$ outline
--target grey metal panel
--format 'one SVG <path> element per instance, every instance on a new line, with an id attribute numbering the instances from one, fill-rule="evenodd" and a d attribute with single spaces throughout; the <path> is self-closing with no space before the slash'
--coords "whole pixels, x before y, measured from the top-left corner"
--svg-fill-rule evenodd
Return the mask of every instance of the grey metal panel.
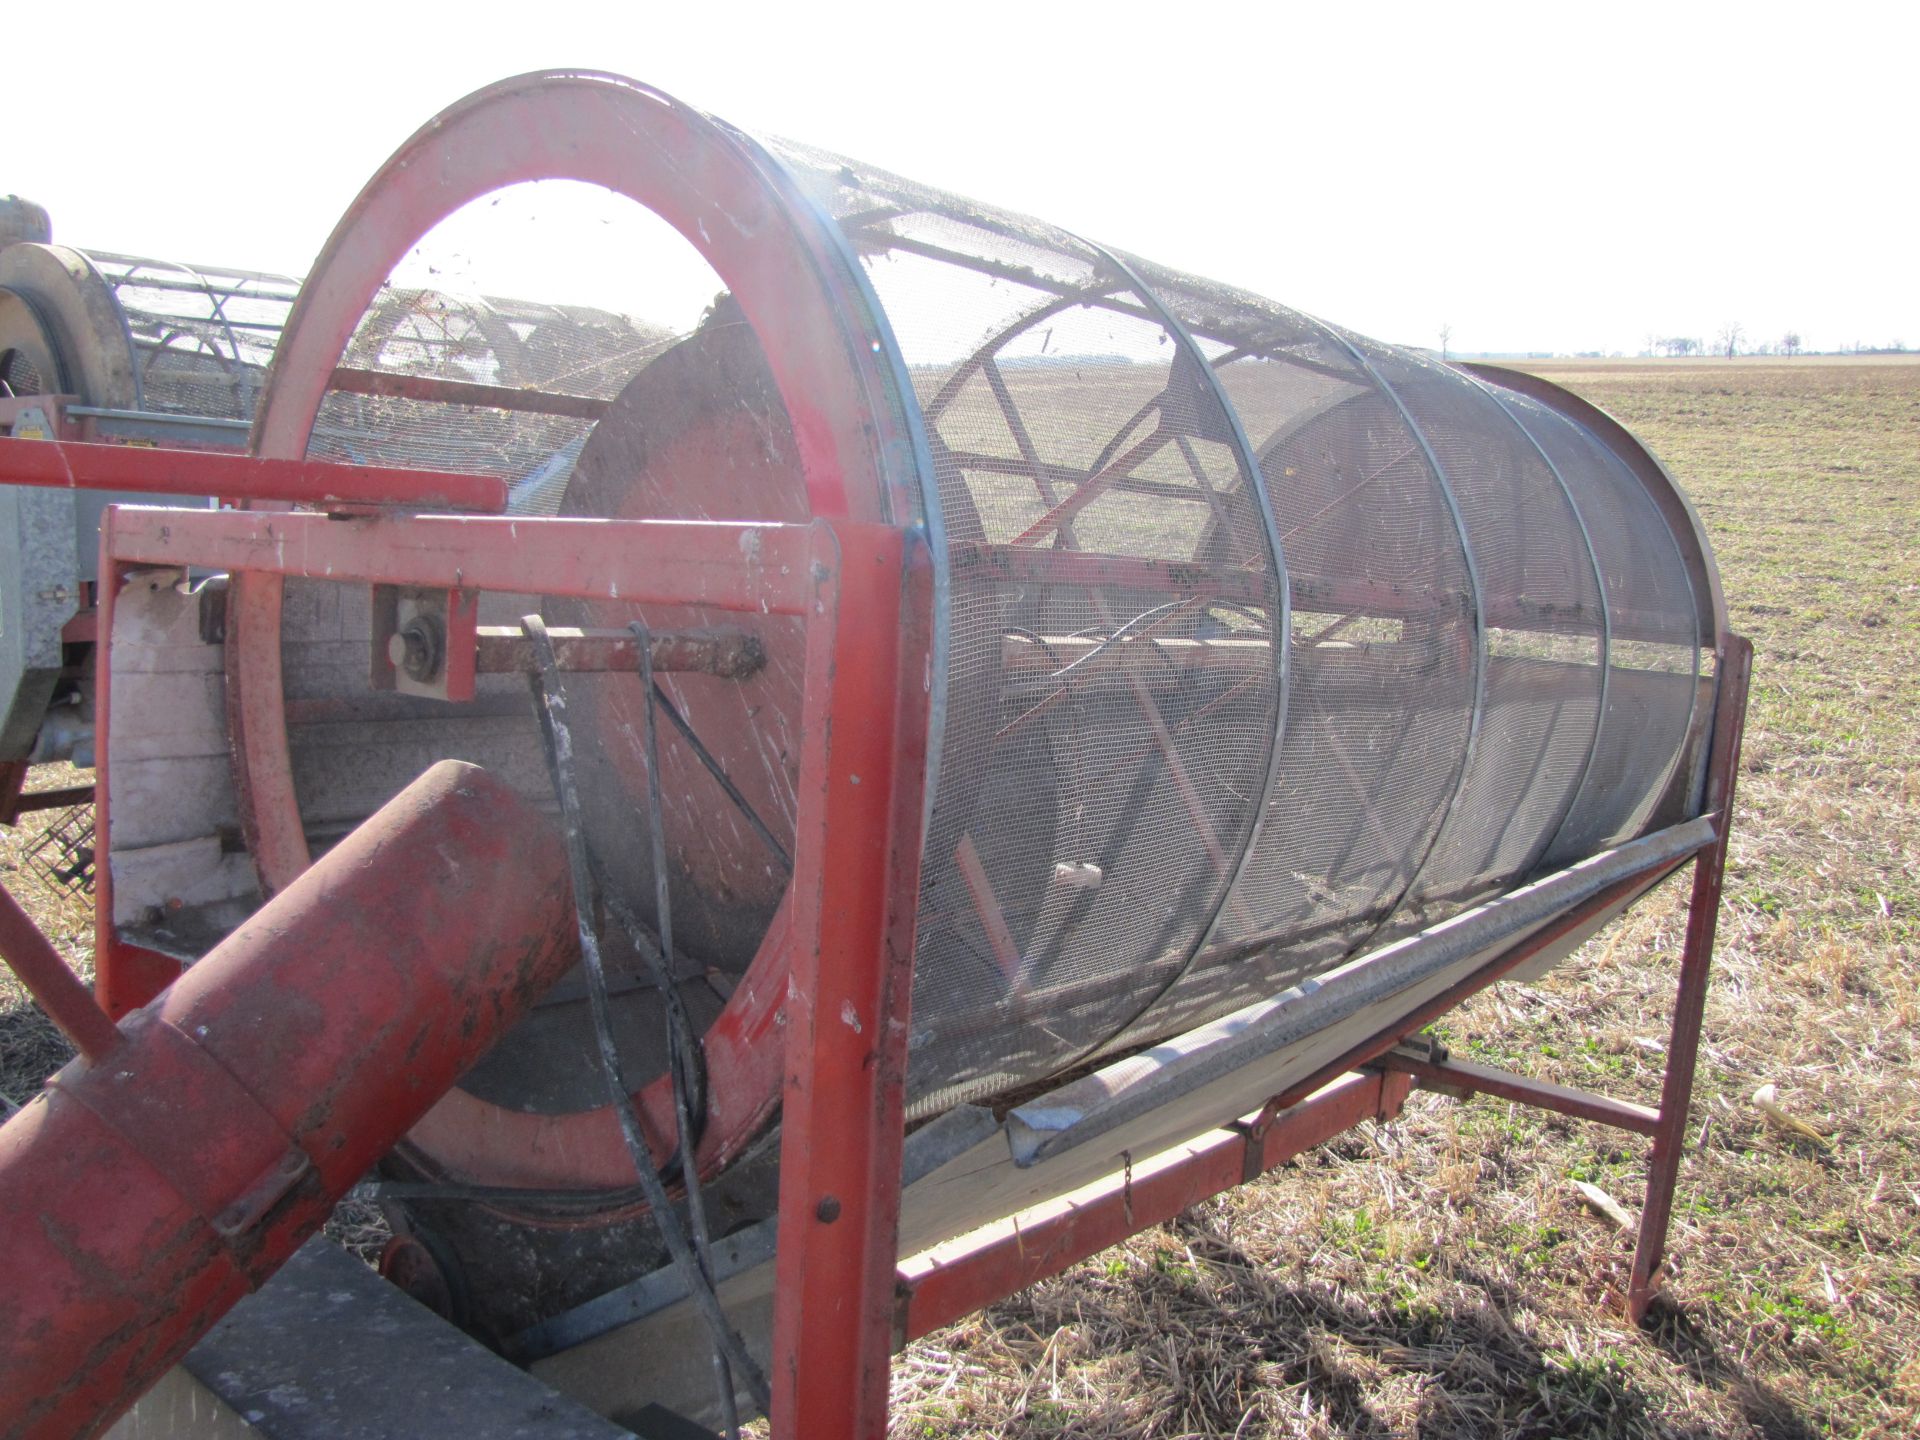
<path id="1" fill-rule="evenodd" d="M 464 1440 L 624 1440 L 631 1433 L 607 1422 L 494 1355 L 323 1239 L 305 1245 L 265 1287 L 241 1302 L 191 1351 L 180 1368 L 110 1431 L 115 1440 L 259 1436 L 280 1440 L 417 1440 L 427 1436 L 458 1435 Z"/>
<path id="2" fill-rule="evenodd" d="M 532 1375 L 590 1408 L 617 1419 L 634 1420 L 647 1405 L 656 1404 L 699 1423 L 714 1426 L 721 1419 L 711 1363 L 711 1336 L 682 1288 L 678 1300 L 624 1326 L 532 1365 Z M 716 1297 L 762 1370 L 772 1365 L 771 1344 L 776 1264 L 771 1258 L 718 1280 Z M 735 1398 L 744 1408 L 752 1404 L 744 1392 Z"/>
<path id="3" fill-rule="evenodd" d="M 113 878 L 114 921 L 130 939 L 140 926 L 139 942 L 172 954 L 196 955 L 260 903 L 251 864 L 221 837 L 238 829 L 225 718 L 221 648 L 200 635 L 200 596 L 182 592 L 178 570 L 148 570 L 128 576 L 116 599 L 111 650 L 112 699 L 107 740 L 114 760 L 107 780 L 114 824 L 108 861 Z"/>
<path id="4" fill-rule="evenodd" d="M 74 562 L 75 496 L 72 491 L 0 485 L 0 761 L 25 759 L 31 749 L 59 678 L 62 658 L 61 628 L 75 610 L 79 581 Z"/>

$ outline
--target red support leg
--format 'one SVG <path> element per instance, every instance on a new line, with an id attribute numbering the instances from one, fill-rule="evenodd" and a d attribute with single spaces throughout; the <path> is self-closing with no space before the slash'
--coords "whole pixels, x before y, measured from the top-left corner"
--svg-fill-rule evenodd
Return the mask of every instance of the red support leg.
<path id="1" fill-rule="evenodd" d="M 22 808 L 20 802 L 28 769 L 27 763 L 23 761 L 0 762 L 0 825 L 14 825 Z"/>
<path id="2" fill-rule="evenodd" d="M 920 860 L 928 715 L 927 673 L 931 596 L 924 543 L 879 525 L 819 525 L 815 545 L 816 600 L 808 624 L 807 693 L 793 889 L 796 939 L 787 998 L 786 1056 L 771 1387 L 773 1437 L 881 1437 L 885 1433 L 892 1334 L 914 908 Z"/>
<path id="3" fill-rule="evenodd" d="M 1719 696 L 1707 777 L 1707 809 L 1716 816 L 1717 842 L 1697 859 L 1668 1054 L 1627 1303 L 1630 1316 L 1637 1323 L 1643 1319 L 1658 1287 L 1690 1105 L 1721 892 L 1750 678 L 1752 647 L 1743 637 L 1731 637 L 1721 665 Z"/>

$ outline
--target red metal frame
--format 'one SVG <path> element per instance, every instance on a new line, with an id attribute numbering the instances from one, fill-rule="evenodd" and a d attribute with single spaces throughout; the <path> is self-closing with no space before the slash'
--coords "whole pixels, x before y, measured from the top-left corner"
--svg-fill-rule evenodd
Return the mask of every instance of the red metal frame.
<path id="1" fill-rule="evenodd" d="M 24 786 L 30 767 L 26 761 L 0 761 L 0 824 L 13 825 L 21 813 L 28 808 L 23 802 L 25 797 Z"/>
<path id="2" fill-rule="evenodd" d="M 114 1023 L 4 885 L 0 883 L 0 955 L 54 1023 L 83 1056 L 96 1061 L 110 1052 L 120 1039 Z"/>
<path id="3" fill-rule="evenodd" d="M 72 807 L 91 803 L 94 788 L 90 785 L 70 786 L 28 792 L 17 788 L 21 782 L 13 777 L 29 769 L 26 762 L 7 762 L 0 771 L 12 772 L 0 776 L 0 824 L 13 824 L 21 814 Z"/>
<path id="4" fill-rule="evenodd" d="M 1411 1014 L 1280 1095 L 1236 1134 L 1192 1144 L 1094 1196 L 1021 1220 L 1016 1239 L 1001 1236 L 895 1270 L 906 1036 L 928 724 L 926 679 L 932 610 L 928 557 L 918 533 L 879 524 L 748 525 L 661 521 L 516 522 L 512 519 L 113 508 L 103 526 L 101 632 L 111 644 L 114 601 L 130 569 L 199 564 L 249 574 L 545 592 L 806 615 L 808 622 L 805 751 L 795 881 L 755 977 L 709 1035 L 719 1141 L 701 1150 L 702 1169 L 720 1166 L 766 1117 L 766 1105 L 731 1114 L 727 1095 L 771 1094 L 762 1077 L 778 1066 L 784 1111 L 778 1296 L 774 1338 L 775 1436 L 884 1433 L 888 1358 L 895 1344 L 1041 1278 L 1370 1116 L 1393 1114 L 1410 1085 L 1490 1094 L 1650 1135 L 1655 1142 L 1627 1306 L 1643 1317 L 1658 1283 L 1699 1041 L 1752 650 L 1736 636 L 1722 650 L 1705 800 L 1716 838 L 1693 858 L 1695 879 L 1660 1108 L 1648 1109 L 1459 1062 L 1389 1052 L 1409 1034 L 1669 872 L 1673 863 L 1621 882 L 1493 959 Z M 441 1127 L 483 1159 L 555 1146 L 589 1155 L 578 1184 L 617 1184 L 623 1177 L 606 1111 L 571 1117 L 477 1117 L 459 1109 Z M 110 865 L 99 876 L 101 1004 L 112 1015 L 144 1002 L 178 967 L 112 936 Z M 58 975 L 42 988 L 96 1051 L 110 1037 L 66 1005 Z M 641 1096 L 653 1134 L 672 1134 L 665 1094 Z M 101 664 L 97 703 L 102 733 L 109 733 L 111 665 Z M 99 830 L 109 833 L 108 747 L 102 745 Z"/>
<path id="5" fill-rule="evenodd" d="M 901 386 L 837 229 L 752 142 L 658 92 L 617 77 L 574 71 L 523 77 L 475 93 L 416 133 L 362 191 L 319 256 L 281 338 L 255 427 L 256 448 L 266 456 L 303 457 L 328 390 L 407 394 L 454 404 L 497 404 L 593 417 L 597 401 L 376 377 L 341 366 L 349 340 L 392 268 L 445 216 L 508 185 L 558 178 L 594 183 L 637 201 L 679 232 L 710 264 L 753 328 L 789 420 L 808 510 L 838 523 L 881 523 L 913 513 L 921 502 L 916 442 L 897 407 L 875 401 Z M 309 862 L 289 748 L 280 648 L 283 574 L 236 554 L 228 605 L 226 702 L 242 833 L 266 894 L 288 884 Z M 600 1187 L 625 1183 L 627 1162 L 609 1110 L 564 1117 L 522 1116 L 457 1095 L 421 1130 L 460 1173 L 491 1183 Z M 700 1156 L 703 1168 L 721 1165 L 761 1128 L 780 1098 L 778 1032 L 786 991 L 790 903 L 785 904 L 706 1044 L 715 1092 Z M 785 571 L 804 594 L 804 566 L 749 547 L 710 572 L 711 592 L 693 581 L 683 555 L 664 548 L 651 571 L 609 576 L 629 562 L 608 526 L 556 529 L 520 522 L 520 544 L 555 544 L 565 551 L 528 591 L 555 594 L 551 574 L 590 574 L 608 584 L 585 598 L 724 606 L 729 585 L 782 614 L 777 575 Z M 431 580 L 418 554 L 393 552 L 395 582 L 491 588 L 471 565 L 524 565 L 507 531 L 452 531 Z M 362 539 L 320 535 L 319 542 L 358 553 Z M 648 1113 L 664 1122 L 663 1090 Z"/>
<path id="6" fill-rule="evenodd" d="M 749 141 L 656 92 L 609 76 L 560 72 L 503 83 L 465 100 L 415 135 L 353 204 L 300 295 L 262 401 L 255 456 L 36 440 L 0 452 L 9 482 L 314 505 L 331 512 L 112 509 L 103 525 L 99 634 L 111 648 L 115 596 L 135 568 L 196 565 L 229 570 L 227 710 L 244 836 L 268 895 L 294 882 L 309 864 L 289 758 L 279 649 L 283 578 L 497 590 L 807 617 L 802 766 L 793 884 L 748 972 L 705 1039 L 712 1094 L 700 1168 L 722 1169 L 783 1105 L 773 1434 L 883 1434 L 891 1346 L 1025 1285 L 1370 1116 L 1393 1114 L 1412 1085 L 1492 1094 L 1652 1136 L 1652 1158 L 1628 1307 L 1643 1316 L 1658 1283 L 1699 1041 L 1744 712 L 1751 648 L 1724 633 L 1724 606 L 1693 516 L 1658 466 L 1598 412 L 1581 417 L 1629 459 L 1677 529 L 1694 535 L 1703 629 L 1721 638 L 1706 800 L 1716 838 L 1694 857 L 1694 887 L 1661 1101 L 1656 1111 L 1459 1062 L 1393 1051 L 1409 1034 L 1678 867 L 1671 861 L 1596 895 L 1272 1100 L 1234 1134 L 1204 1139 L 1000 1237 L 895 1271 L 905 1054 L 929 729 L 933 607 L 925 539 L 892 523 L 918 506 L 916 443 L 884 397 L 900 386 L 832 226 Z M 813 525 L 392 515 L 383 506 L 502 511 L 507 491 L 500 479 L 329 464 L 305 459 L 315 418 L 329 389 L 596 418 L 602 400 L 341 368 L 349 337 L 394 265 L 438 220 L 498 187 L 557 176 L 599 184 L 639 201 L 677 229 L 712 265 L 756 332 L 790 421 Z M 459 1174 L 499 1182 L 612 1188 L 630 1177 L 610 1108 L 569 1116 L 520 1115 L 457 1092 L 416 1127 L 412 1139 Z M 1034 548 L 1164 434 L 1156 432 L 1059 502 L 1035 472 L 1050 513 L 1010 545 L 953 545 L 955 576 L 1117 579 L 1267 602 L 1265 582 L 1241 571 Z M 99 1006 L 114 1017 L 146 1002 L 180 972 L 173 960 L 122 942 L 113 931 L 111 864 L 97 878 Z M 0 940 L 89 1054 L 111 1038 L 24 914 L 0 907 Z M 1292 592 L 1303 607 L 1421 615 L 1454 599 L 1305 576 Z M 110 671 L 103 649 L 97 683 L 99 844 L 110 854 Z M 636 1098 L 652 1136 L 673 1134 L 665 1080 Z M 1158 710 L 1137 675 L 1129 683 L 1151 719 Z M 1489 620 L 1539 626 L 1543 617 L 1515 611 Z M 1502 375 L 1501 383 L 1542 395 L 1542 382 Z"/>
<path id="7" fill-rule="evenodd" d="M 812 633 L 827 595 L 843 583 L 842 559 L 822 548 L 833 535 L 851 558 L 868 564 L 873 545 L 898 544 L 898 530 L 871 523 L 788 525 L 680 521 L 526 520 L 465 516 L 371 515 L 340 519 L 313 512 L 211 511 L 111 507 L 102 522 L 102 634 L 112 637 L 114 602 L 127 571 L 143 566 L 200 567 L 232 571 L 234 584 L 293 576 L 343 583 L 402 584 L 708 606 L 745 613 L 805 615 Z M 631 1183 L 631 1166 L 611 1107 L 554 1116 L 509 1110 L 456 1089 L 411 1134 L 409 1139 L 449 1173 L 482 1183 L 611 1190 Z M 704 1173 L 720 1170 L 757 1136 L 779 1102 L 790 952 L 800 940 L 791 898 L 775 916 L 748 973 L 705 1036 L 710 1109 L 698 1156 Z M 179 975 L 177 962 L 119 939 L 113 923 L 111 865 L 103 865 L 96 878 L 97 994 L 115 1017 L 144 1004 Z M 836 684 L 863 685 L 895 638 L 836 650 L 808 650 L 808 690 L 826 696 Z M 674 1134 L 671 1089 L 663 1077 L 636 1097 L 650 1135 Z M 111 850 L 110 744 L 101 745 L 95 830 L 102 855 Z M 111 737 L 111 666 L 103 657 L 95 686 L 99 733 Z M 869 604 L 856 623 L 898 626 L 898 602 L 876 611 Z M 862 710 L 854 728 L 881 728 Z"/>
<path id="8" fill-rule="evenodd" d="M 1707 775 L 1706 807 L 1717 817 L 1718 840 L 1696 861 L 1676 1007 L 1672 1022 L 1659 1112 L 1628 1297 L 1629 1312 L 1636 1323 L 1643 1318 L 1658 1287 L 1691 1099 L 1713 948 L 1719 914 L 1734 795 L 1742 745 L 1752 661 L 1752 645 L 1743 638 L 1733 637 L 1719 659 L 1720 696 Z"/>
<path id="9" fill-rule="evenodd" d="M 1215 1130 L 1172 1152 L 1087 1188 L 968 1240 L 958 1254 L 942 1246 L 903 1265 L 898 1277 L 901 1293 L 898 1337 L 902 1344 L 955 1321 L 1152 1226 L 1170 1220 L 1189 1207 L 1251 1179 L 1369 1119 L 1390 1119 L 1397 1115 L 1412 1083 L 1405 1074 L 1371 1072 L 1345 1076 L 1299 1104 L 1238 1130 Z"/>
<path id="10" fill-rule="evenodd" d="M 104 519 L 102 628 L 111 646 L 114 602 L 129 571 L 145 566 L 200 566 L 355 583 L 409 583 L 614 597 L 806 615 L 808 622 L 806 709 L 794 885 L 768 936 L 777 984 L 742 985 L 706 1041 L 713 1095 L 703 1169 L 726 1159 L 724 1148 L 764 1123 L 765 1113 L 734 1114 L 729 1097 L 781 1093 L 753 1079 L 769 1062 L 783 1067 L 782 1244 L 773 1377 L 777 1434 L 883 1433 L 893 1311 L 907 1025 L 927 746 L 932 605 L 931 560 L 920 532 L 854 522 L 785 526 L 656 521 L 528 522 L 447 517 L 371 516 L 342 521 L 311 513 L 114 509 Z M 462 1160 L 574 1149 L 592 1169 L 584 1183 L 616 1184 L 626 1177 L 603 1161 L 620 1152 L 607 1109 L 574 1116 L 516 1116 L 456 1092 L 411 1138 L 469 1145 Z M 101 999 L 118 1010 L 170 973 L 112 935 L 110 865 L 99 878 Z M 639 1098 L 654 1135 L 672 1135 L 669 1098 L 657 1086 Z M 101 664 L 97 708 L 109 735 L 111 664 Z M 109 774 L 102 754 L 100 833 L 110 834 Z"/>
<path id="11" fill-rule="evenodd" d="M 548 541 L 514 537 L 510 521 L 381 516 L 342 522 L 315 515 L 114 509 L 102 533 L 109 582 L 101 599 L 106 634 L 123 574 L 138 565 L 210 564 L 330 578 L 519 587 L 571 572 L 573 593 L 659 596 L 749 607 L 762 603 L 809 616 L 807 753 L 795 885 L 779 935 L 791 966 L 773 1027 L 755 1030 L 765 1049 L 784 1048 L 782 1223 L 775 1336 L 775 1436 L 884 1433 L 888 1358 L 895 1345 L 1054 1272 L 1371 1116 L 1391 1115 L 1414 1082 L 1459 1093 L 1482 1091 L 1654 1136 L 1655 1145 L 1628 1307 L 1643 1316 L 1657 1285 L 1687 1109 L 1720 890 L 1751 649 L 1736 639 L 1724 654 L 1706 797 L 1717 837 L 1699 856 L 1662 1102 L 1657 1112 L 1458 1062 L 1387 1053 L 1400 1039 L 1658 877 L 1654 872 L 1627 880 L 1501 955 L 1405 1019 L 1283 1094 L 1237 1133 L 1195 1143 L 1095 1195 L 1021 1220 L 1018 1231 L 895 1272 L 907 1012 L 927 725 L 924 677 L 932 603 L 925 554 L 909 534 L 883 525 L 743 526 L 598 521 L 592 541 L 564 537 L 574 567 L 552 568 Z M 102 999 L 117 1010 L 150 978 L 122 973 L 143 954 L 104 944 Z M 745 548 L 779 561 L 743 577 Z M 103 666 L 99 710 L 110 714 L 110 666 Z M 102 915 L 110 913 L 110 874 L 102 874 Z M 1373 1060 L 1373 1073 L 1340 1075 Z"/>
<path id="12" fill-rule="evenodd" d="M 901 531 L 880 525 L 737 526 L 664 522 L 592 522 L 593 539 L 514 540 L 511 521 L 397 516 L 335 522 L 316 515 L 110 511 L 106 545 L 115 576 L 130 564 L 221 564 L 332 578 L 516 587 L 570 572 L 573 592 L 776 608 L 809 615 L 807 755 L 795 887 L 771 938 L 786 954 L 779 996 L 759 998 L 715 1032 L 722 1090 L 729 1065 L 784 1052 L 782 1223 L 775 1339 L 775 1436 L 884 1433 L 887 1361 L 895 1344 L 1032 1282 L 1369 1116 L 1392 1113 L 1409 1084 L 1491 1094 L 1654 1136 L 1655 1148 L 1628 1306 L 1643 1316 L 1657 1284 L 1699 1036 L 1751 650 L 1736 639 L 1724 654 L 1706 797 L 1717 837 L 1699 856 L 1663 1100 L 1658 1112 L 1467 1064 L 1386 1053 L 1412 1032 L 1668 872 L 1655 871 L 1621 882 L 1483 966 L 1401 1021 L 1277 1097 L 1236 1141 L 1201 1144 L 1109 1197 L 1022 1220 L 1019 1235 L 896 1274 L 894 1264 L 908 985 L 926 729 L 923 676 L 931 611 L 923 555 Z M 591 1117 L 526 1117 L 500 1134 L 506 1150 L 548 1142 Z M 645 1097 L 656 1134 L 671 1133 L 662 1097 Z M 747 576 L 739 558 L 747 550 L 779 560 Z M 550 544 L 569 551 L 573 567 L 551 567 Z M 595 1165 L 591 1183 L 616 1184 L 619 1172 Z M 1378 1071 L 1363 1080 L 1342 1075 L 1372 1061 Z M 115 585 L 103 597 L 109 635 Z"/>
<path id="13" fill-rule="evenodd" d="M 885 1434 L 901 1165 L 909 1005 L 929 722 L 926 677 L 932 615 L 930 557 L 917 541 L 903 554 L 901 532 L 853 526 L 842 532 L 842 585 L 816 609 L 808 630 L 809 675 L 831 674 L 828 694 L 809 683 L 793 896 L 796 934 L 789 980 L 772 1373 L 774 1434 L 780 1436 Z"/>
<path id="14" fill-rule="evenodd" d="M 1658 1284 L 1693 1074 L 1721 885 L 1751 652 L 1737 637 L 1722 651 L 1706 798 L 1716 837 L 1695 859 L 1694 888 L 1661 1106 L 1655 1111 L 1456 1061 L 1389 1052 L 1409 1034 L 1672 870 L 1668 867 L 1625 880 L 1512 947 L 1384 1031 L 1290 1088 L 1232 1135 L 1190 1145 L 1098 1195 L 1021 1220 L 1019 1231 L 895 1272 L 911 941 L 928 729 L 926 675 L 932 617 L 928 556 L 916 534 L 880 524 L 749 525 L 662 521 L 518 522 L 505 518 L 113 508 L 103 526 L 102 632 L 110 638 L 119 583 L 136 567 L 203 565 L 245 574 L 545 592 L 806 615 L 808 622 L 806 741 L 794 887 L 769 935 L 768 984 L 745 986 L 709 1038 L 721 1142 L 702 1151 L 703 1169 L 724 1164 L 741 1136 L 765 1121 L 765 1104 L 731 1115 L 727 1095 L 763 1094 L 769 1064 L 784 1074 L 774 1435 L 884 1433 L 888 1358 L 895 1344 L 1021 1287 L 1373 1115 L 1393 1114 L 1410 1085 L 1490 1094 L 1653 1136 L 1653 1153 L 1628 1306 L 1642 1317 Z M 559 1147 L 590 1155 L 579 1183 L 614 1184 L 623 1178 L 605 1112 L 569 1117 L 475 1117 L 465 1096 L 439 1129 L 469 1147 L 470 1162 Z M 113 1015 L 145 1001 L 176 967 L 112 937 L 110 865 L 100 874 L 100 1002 Z M 111 1036 L 65 1004 L 67 987 L 36 971 L 37 986 L 97 1051 Z M 671 1134 L 665 1094 L 641 1096 L 654 1134 Z M 97 701 L 103 732 L 111 717 L 111 665 L 102 664 Z M 109 834 L 108 747 L 103 746 L 99 831 Z M 9 929 L 8 952 L 37 958 Z"/>
<path id="15" fill-rule="evenodd" d="M 813 542 L 808 526 L 695 521 L 387 515 L 342 519 L 315 512 L 203 511 L 116 507 L 108 516 L 110 556 L 123 566 L 206 567 L 253 575 L 373 584 L 523 592 L 650 604 L 693 604 L 744 612 L 807 615 L 815 599 L 809 572 Z"/>
<path id="16" fill-rule="evenodd" d="M 597 184 L 640 203 L 678 231 L 714 269 L 754 330 L 787 413 L 811 511 L 817 517 L 878 522 L 913 513 L 920 500 L 913 444 L 893 406 L 874 402 L 898 384 L 870 316 L 860 334 L 849 333 L 848 317 L 862 313 L 838 234 L 783 172 L 740 135 L 657 91 L 614 76 L 569 70 L 522 77 L 474 93 L 418 131 L 365 187 L 324 247 L 287 323 L 260 406 L 255 447 L 267 456 L 304 457 L 321 406 L 361 317 L 396 265 L 437 223 L 469 202 L 518 183 L 562 177 Z M 279 650 L 282 583 L 262 573 L 235 579 L 229 599 L 227 702 L 242 831 L 266 892 L 285 886 L 308 863 L 289 751 Z"/>
<path id="17" fill-rule="evenodd" d="M 69 441 L 0 439 L 9 448 L 2 466 L 8 483 L 53 488 L 129 491 L 179 497 L 243 495 L 254 501 L 310 504 L 329 509 L 393 505 L 499 513 L 506 508 L 507 486 L 497 477 L 422 470 L 372 467 L 295 459 L 274 459 L 212 450 L 196 451 Z"/>

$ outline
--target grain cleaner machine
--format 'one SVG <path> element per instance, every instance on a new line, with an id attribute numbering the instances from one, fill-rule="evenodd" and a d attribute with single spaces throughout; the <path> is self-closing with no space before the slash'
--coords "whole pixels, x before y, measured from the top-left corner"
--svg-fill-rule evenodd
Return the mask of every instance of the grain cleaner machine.
<path id="1" fill-rule="evenodd" d="M 64 580 L 55 678 L 93 723 L 98 980 L 90 996 L 14 904 L 0 912 L 4 953 L 82 1053 L 0 1132 L 0 1430 L 47 1435 L 196 1433 L 215 1415 L 269 1433 L 672 1434 L 768 1411 L 776 1436 L 881 1433 L 892 1349 L 1401 1103 L 1412 1085 L 1493 1093 L 1649 1136 L 1651 1169 L 1628 1305 L 1638 1317 L 1657 1287 L 1716 916 L 1748 671 L 1698 519 L 1661 465 L 1606 414 L 1538 378 L 1379 344 L 1260 299 L 830 154 L 745 134 L 636 82 L 574 71 L 504 81 L 436 116 L 354 201 L 261 353 L 221 372 L 251 423 L 244 452 L 72 427 L 150 411 L 36 357 L 0 400 L 0 476 L 19 515 L 39 497 L 141 492 L 101 513 L 97 564 Z M 1661 1106 L 1648 1109 L 1452 1060 L 1417 1032 L 1502 975 L 1538 972 L 1684 865 L 1694 885 Z M 385 1281 L 308 1238 L 349 1188 L 386 1213 Z"/>

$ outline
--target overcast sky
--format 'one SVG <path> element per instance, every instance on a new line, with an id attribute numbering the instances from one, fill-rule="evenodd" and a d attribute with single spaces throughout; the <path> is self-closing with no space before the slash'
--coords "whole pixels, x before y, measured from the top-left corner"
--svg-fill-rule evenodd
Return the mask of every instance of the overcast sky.
<path id="1" fill-rule="evenodd" d="M 465 93 L 507 75 L 558 65 L 625 72 L 742 126 L 801 139 L 1052 222 L 1177 267 L 1239 284 L 1381 338 L 1434 347 L 1445 322 L 1455 350 L 1641 350 L 1649 335 L 1712 335 L 1733 320 L 1756 342 L 1797 330 L 1811 347 L 1920 341 L 1919 5 L 1689 5 L 1095 4 L 663 4 L 185 3 L 168 7 L 98 3 L 36 21 L 24 2 L 10 10 L 1 186 L 48 206 L 60 241 L 174 259 L 303 272 L 360 185 L 415 127 Z"/>

